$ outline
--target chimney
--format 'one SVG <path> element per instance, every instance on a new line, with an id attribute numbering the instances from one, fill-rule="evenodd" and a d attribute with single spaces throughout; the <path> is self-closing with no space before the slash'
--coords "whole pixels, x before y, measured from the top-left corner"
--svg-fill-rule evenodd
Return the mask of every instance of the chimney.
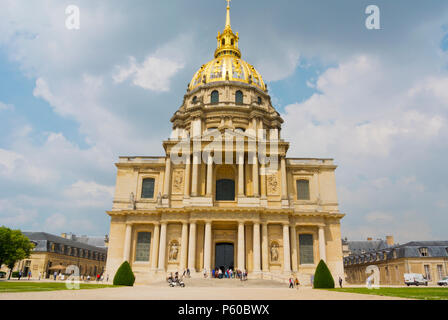
<path id="1" fill-rule="evenodd" d="M 392 236 L 386 236 L 386 242 L 388 246 L 393 246 L 395 244 L 394 241 L 394 237 Z"/>
<path id="2" fill-rule="evenodd" d="M 367 241 L 372 241 L 374 239 L 370 237 L 369 238 L 368 236 Z"/>

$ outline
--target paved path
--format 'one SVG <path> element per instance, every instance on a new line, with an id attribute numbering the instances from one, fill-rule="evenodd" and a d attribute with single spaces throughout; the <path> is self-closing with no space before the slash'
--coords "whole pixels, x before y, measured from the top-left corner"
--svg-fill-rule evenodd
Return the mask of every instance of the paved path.
<path id="1" fill-rule="evenodd" d="M 253 280 L 253 281 L 242 282 L 230 280 L 213 280 L 191 281 L 191 279 L 186 288 L 177 287 L 173 288 L 168 287 L 166 283 L 156 283 L 149 285 L 138 285 L 134 287 L 106 288 L 102 289 L 38 292 L 8 293 L 0 293 L 0 300 L 109 300 L 226 300 L 224 301 L 233 300 L 400 300 L 399 298 L 336 292 L 332 292 L 325 290 L 317 290 L 307 287 L 302 287 L 298 289 L 288 289 L 285 285 L 274 282 Z"/>

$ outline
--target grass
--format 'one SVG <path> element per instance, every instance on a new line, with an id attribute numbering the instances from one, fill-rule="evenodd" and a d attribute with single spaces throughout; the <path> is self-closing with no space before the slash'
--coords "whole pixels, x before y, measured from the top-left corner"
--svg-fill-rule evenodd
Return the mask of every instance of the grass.
<path id="1" fill-rule="evenodd" d="M 8 281 L 0 281 L 0 293 L 21 292 L 51 291 L 68 290 L 65 283 L 57 282 L 58 283 L 46 282 L 31 282 L 24 280 L 23 282 L 15 281 L 12 282 Z M 114 287 L 116 287 L 112 285 L 94 284 L 90 284 L 80 283 L 80 289 L 96 289 Z"/>
<path id="2" fill-rule="evenodd" d="M 405 287 L 406 288 L 382 288 L 378 289 L 358 288 L 346 288 L 330 289 L 331 291 L 351 293 L 385 296 L 398 297 L 403 298 L 425 300 L 448 300 L 448 288 L 417 288 L 413 287 L 409 288 Z"/>

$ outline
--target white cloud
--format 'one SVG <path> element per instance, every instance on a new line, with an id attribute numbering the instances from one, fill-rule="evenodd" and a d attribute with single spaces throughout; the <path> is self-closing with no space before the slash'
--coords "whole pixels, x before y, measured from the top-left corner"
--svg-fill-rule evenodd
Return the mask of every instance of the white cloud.
<path id="1" fill-rule="evenodd" d="M 0 111 L 12 111 L 14 110 L 14 106 L 11 104 L 6 104 L 0 101 Z"/>
<path id="2" fill-rule="evenodd" d="M 115 82 L 120 83 L 132 77 L 132 83 L 137 86 L 154 91 L 160 91 L 165 92 L 170 90 L 170 80 L 178 71 L 184 67 L 184 65 L 167 59 L 148 56 L 142 64 L 138 64 L 133 56 L 129 58 L 129 67 L 117 67 L 118 71 L 113 77 Z"/>
<path id="3" fill-rule="evenodd" d="M 74 205 L 80 207 L 92 207 L 107 208 L 110 204 L 113 198 L 114 187 L 101 185 L 97 183 L 92 181 L 88 182 L 80 180 L 73 184 L 63 191 L 63 195 Z"/>

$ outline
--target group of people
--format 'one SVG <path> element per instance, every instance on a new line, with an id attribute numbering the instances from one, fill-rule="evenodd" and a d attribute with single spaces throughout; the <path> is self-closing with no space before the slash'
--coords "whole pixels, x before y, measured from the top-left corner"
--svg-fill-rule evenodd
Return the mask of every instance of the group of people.
<path id="1" fill-rule="evenodd" d="M 293 288 L 295 288 L 299 289 L 300 283 L 297 277 L 294 278 L 294 280 L 291 276 L 289 279 L 289 288 L 295 289 Z"/>
<path id="2" fill-rule="evenodd" d="M 211 274 L 211 278 L 220 279 L 224 279 L 222 278 L 229 279 L 238 279 L 242 281 L 248 280 L 247 279 L 248 274 L 246 270 L 242 271 L 237 269 L 238 270 L 233 270 L 232 268 L 228 268 L 223 271 L 224 270 L 220 268 L 216 268 L 212 270 Z M 206 269 L 204 269 L 203 272 L 204 278 L 208 278 L 208 274 Z"/>

